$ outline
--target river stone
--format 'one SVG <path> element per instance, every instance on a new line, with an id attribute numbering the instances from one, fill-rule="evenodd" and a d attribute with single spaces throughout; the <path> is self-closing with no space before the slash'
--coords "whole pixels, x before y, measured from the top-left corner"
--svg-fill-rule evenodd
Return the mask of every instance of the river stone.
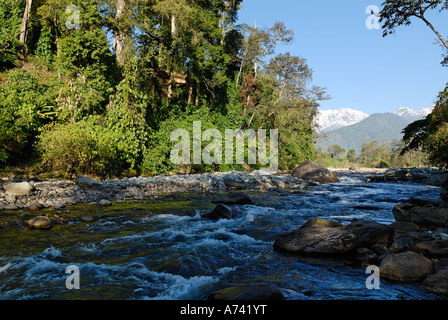
<path id="1" fill-rule="evenodd" d="M 448 269 L 443 269 L 438 272 L 434 274 L 428 276 L 425 280 L 422 285 L 423 288 L 433 293 L 447 295 L 448 293 Z"/>
<path id="2" fill-rule="evenodd" d="M 4 208 L 4 210 L 18 210 L 21 208 L 19 207 L 15 204 L 11 203 L 12 204 L 7 204 Z"/>
<path id="3" fill-rule="evenodd" d="M 333 221 L 329 221 L 321 218 L 316 218 L 309 220 L 303 224 L 300 228 L 301 229 L 309 227 L 341 227 L 343 226 L 341 223 Z"/>
<path id="4" fill-rule="evenodd" d="M 48 229 L 52 227 L 50 219 L 46 216 L 39 216 L 32 219 L 28 220 L 28 225 L 30 228 L 41 229 Z"/>
<path id="5" fill-rule="evenodd" d="M 440 208 L 432 206 L 407 206 L 402 204 L 398 204 L 398 205 L 394 207 L 393 212 L 394 217 L 397 222 L 411 222 L 416 224 L 421 227 L 421 226 L 432 227 L 443 227 L 448 226 L 447 222 L 448 220 L 448 209 L 444 208 Z"/>
<path id="6" fill-rule="evenodd" d="M 406 252 L 388 255 L 383 259 L 379 267 L 381 277 L 386 279 L 407 282 L 413 282 L 423 280 L 425 277 L 433 272 L 433 263 L 427 258 L 420 254 L 415 252 L 408 251 Z"/>
<path id="7" fill-rule="evenodd" d="M 401 233 L 416 232 L 420 231 L 420 227 L 414 223 L 410 222 L 395 222 L 389 225 L 393 228 L 395 233 Z"/>
<path id="8" fill-rule="evenodd" d="M 357 221 L 346 226 L 340 227 L 307 227 L 296 230 L 281 236 L 274 242 L 274 251 L 304 254 L 337 254 L 346 253 L 361 247 L 368 247 L 378 244 L 386 246 L 393 234 L 393 229 L 385 225 L 370 221 Z"/>
<path id="9" fill-rule="evenodd" d="M 242 192 L 228 192 L 230 193 L 219 195 L 218 195 L 212 198 L 211 202 L 214 203 L 227 204 L 231 205 L 236 204 L 253 204 L 253 202 L 250 196 Z"/>
<path id="10" fill-rule="evenodd" d="M 243 300 L 263 301 L 272 300 L 280 300 L 284 299 L 283 293 L 277 288 L 264 284 L 247 284 L 249 285 L 244 285 L 227 288 L 217 291 L 211 294 L 208 298 L 210 300 L 236 300 L 234 301 Z"/>
<path id="11" fill-rule="evenodd" d="M 231 219 L 234 217 L 232 209 L 222 204 L 218 204 L 212 211 L 202 216 L 213 220 L 224 219 Z"/>
<path id="12" fill-rule="evenodd" d="M 82 214 L 84 215 L 81 215 L 79 219 L 82 221 L 86 222 L 90 222 L 94 221 L 94 218 L 91 216 L 87 214 Z"/>
<path id="13" fill-rule="evenodd" d="M 112 204 L 112 202 L 104 199 L 102 199 L 98 204 L 101 206 L 111 206 Z"/>
<path id="14" fill-rule="evenodd" d="M 31 191 L 35 190 L 34 186 L 33 186 L 28 182 L 23 182 L 19 183 L 9 183 L 9 184 L 5 186 L 6 192 L 6 194 L 16 196 L 24 196 L 28 195 Z"/>
<path id="15" fill-rule="evenodd" d="M 311 161 L 307 161 L 302 163 L 297 167 L 293 170 L 292 175 L 293 177 L 304 180 L 310 180 L 321 183 L 339 182 L 337 175 L 333 173 L 323 166 L 317 163 Z"/>
<path id="16" fill-rule="evenodd" d="M 86 188 L 92 188 L 101 186 L 101 183 L 89 178 L 81 176 L 76 176 L 76 182 L 75 182 L 78 186 Z"/>
<path id="17" fill-rule="evenodd" d="M 414 250 L 416 252 L 421 253 L 428 257 L 432 258 L 443 257 L 448 257 L 448 240 L 436 240 L 432 241 L 428 241 L 419 243 L 415 245 Z"/>

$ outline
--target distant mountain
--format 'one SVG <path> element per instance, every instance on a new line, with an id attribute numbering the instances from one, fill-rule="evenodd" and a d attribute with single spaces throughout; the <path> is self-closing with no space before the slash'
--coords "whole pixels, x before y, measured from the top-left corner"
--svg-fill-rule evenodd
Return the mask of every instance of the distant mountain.
<path id="1" fill-rule="evenodd" d="M 320 112 L 317 117 L 316 121 L 327 138 L 321 138 L 316 141 L 317 148 L 327 152 L 328 147 L 335 144 L 339 145 L 347 151 L 353 148 L 359 154 L 362 144 L 370 140 L 377 140 L 380 144 L 384 140 L 389 143 L 393 139 L 401 140 L 402 136 L 402 131 L 407 125 L 417 120 L 422 119 L 432 112 L 432 108 L 423 108 L 417 111 L 407 108 L 400 108 L 394 112 L 382 113 L 377 113 L 370 116 L 362 112 L 351 109 L 329 110 Z M 344 125 L 347 123 L 352 123 L 349 125 Z"/>
<path id="2" fill-rule="evenodd" d="M 369 117 L 369 115 L 363 112 L 347 108 L 336 110 L 329 110 L 319 111 L 316 121 L 320 131 L 327 132 L 344 127 L 355 124 Z"/>
<path id="3" fill-rule="evenodd" d="M 352 148 L 355 149 L 357 154 L 359 154 L 363 143 L 372 140 L 376 140 L 380 143 L 384 140 L 389 142 L 394 139 L 402 139 L 402 131 L 410 122 L 399 116 L 393 113 L 378 113 L 372 115 L 358 123 L 331 131 L 326 133 L 328 139 L 318 139 L 317 144 L 317 148 L 327 152 L 328 147 L 335 144 L 339 145 L 347 151 Z"/>
<path id="4" fill-rule="evenodd" d="M 433 109 L 431 108 L 421 108 L 420 110 L 416 111 L 409 108 L 403 107 L 404 108 L 400 108 L 394 112 L 393 113 L 403 118 L 410 123 L 424 118 L 431 113 Z"/>

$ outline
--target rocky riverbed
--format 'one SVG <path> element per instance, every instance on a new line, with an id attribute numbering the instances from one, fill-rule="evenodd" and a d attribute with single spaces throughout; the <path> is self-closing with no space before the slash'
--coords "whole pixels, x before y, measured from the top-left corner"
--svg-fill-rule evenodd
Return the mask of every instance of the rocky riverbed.
<path id="1" fill-rule="evenodd" d="M 249 173 L 237 172 L 201 174 L 126 178 L 122 179 L 98 181 L 89 178 L 78 176 L 75 181 L 46 180 L 42 181 L 36 178 L 31 178 L 26 181 L 18 181 L 0 180 L 0 210 L 16 210 L 21 209 L 38 210 L 42 208 L 50 208 L 61 209 L 69 205 L 84 203 L 103 205 L 109 205 L 113 202 L 127 200 L 142 200 L 154 198 L 160 195 L 184 192 L 202 192 L 207 193 L 220 191 L 249 189 L 258 190 L 281 189 L 304 189 L 314 182 L 307 182 L 288 175 L 276 175 L 263 171 L 257 171 Z"/>
<path id="2" fill-rule="evenodd" d="M 141 177 L 99 181 L 80 176 L 74 181 L 41 180 L 32 178 L 21 181 L 2 180 L 0 190 L 0 228 L 11 226 L 4 218 L 11 217 L 21 228 L 38 229 L 56 229 L 51 231 L 37 230 L 21 233 L 24 239 L 14 240 L 15 229 L 4 229 L 12 242 L 23 242 L 23 248 L 29 248 L 28 242 L 37 234 L 59 241 L 48 240 L 51 246 L 33 258 L 50 260 L 61 255 L 67 258 L 72 255 L 78 259 L 88 252 L 84 267 L 86 273 L 92 266 L 91 254 L 98 258 L 107 255 L 106 262 L 119 260 L 127 253 L 131 244 L 134 263 L 141 264 L 142 254 L 151 258 L 145 263 L 146 272 L 157 279 L 161 286 L 155 294 L 142 289 L 143 296 L 163 296 L 165 281 L 182 281 L 196 283 L 214 281 L 236 270 L 231 266 L 244 260 L 226 261 L 236 254 L 242 257 L 257 256 L 254 261 L 264 261 L 256 271 L 243 267 L 238 275 L 258 278 L 266 268 L 265 263 L 282 271 L 279 280 L 268 285 L 255 282 L 249 285 L 237 286 L 233 281 L 219 290 L 204 289 L 198 297 L 214 299 L 233 299 L 240 297 L 286 298 L 301 299 L 306 297 L 296 292 L 303 276 L 287 278 L 298 270 L 286 268 L 291 256 L 308 258 L 324 257 L 326 264 L 337 266 L 343 261 L 351 261 L 360 269 L 373 265 L 378 266 L 382 280 L 413 284 L 441 296 L 448 295 L 448 195 L 441 188 L 425 189 L 432 195 L 439 191 L 440 197 L 417 197 L 419 186 L 408 180 L 403 180 L 403 188 L 395 181 L 362 182 L 366 173 L 353 180 L 346 175 L 340 183 L 334 176 L 335 171 L 313 165 L 315 173 L 295 171 L 295 177 L 291 174 L 272 174 L 262 171 L 248 173 L 236 172 L 170 176 Z M 61 245 L 60 233 L 81 238 L 68 246 Z M 187 245 L 182 257 L 194 247 L 200 257 L 178 258 L 185 240 Z M 174 251 L 149 251 L 147 242 L 154 237 L 154 249 L 162 245 Z M 220 246 L 221 250 L 231 250 L 223 256 L 208 249 L 208 243 Z M 187 201 L 167 200 L 166 195 L 185 195 Z M 161 215 L 158 219 L 154 209 L 159 206 L 153 199 L 160 199 Z M 0 268 L 14 270 L 12 262 L 2 262 Z M 122 267 L 127 273 L 138 277 L 131 265 Z M 347 278 L 338 274 L 333 276 L 341 281 L 352 281 L 351 273 Z M 131 241 L 129 245 L 115 247 L 115 241 Z M 166 273 L 180 274 L 182 278 L 167 278 Z M 147 199 L 151 204 L 148 210 L 143 206 Z M 10 254 L 6 245 L 3 260 Z M 326 185 L 315 181 L 329 181 L 336 181 Z M 406 197 L 406 190 L 411 190 L 413 197 Z M 73 209 L 77 213 L 72 217 L 68 212 Z M 118 255 L 112 259 L 109 255 L 116 251 Z M 239 246 L 241 253 L 236 253 L 233 248 Z M 397 194 L 389 195 L 387 190 L 393 190 Z M 170 219 L 165 213 L 176 213 Z M 199 202 L 188 200 L 198 196 Z M 20 278 L 20 273 L 8 275 Z M 180 297 L 169 292 L 168 297 Z M 58 242 L 60 249 L 51 247 Z M 144 247 L 139 241 L 146 238 Z M 247 241 L 258 248 L 247 246 Z M 127 235 L 120 232 L 131 229 Z M 265 253 L 257 257 L 258 250 Z M 387 217 L 393 215 L 394 223 Z M 113 250 L 105 250 L 108 246 L 112 246 Z M 135 201 L 137 207 L 130 207 Z M 305 281 L 314 281 L 312 277 Z"/>

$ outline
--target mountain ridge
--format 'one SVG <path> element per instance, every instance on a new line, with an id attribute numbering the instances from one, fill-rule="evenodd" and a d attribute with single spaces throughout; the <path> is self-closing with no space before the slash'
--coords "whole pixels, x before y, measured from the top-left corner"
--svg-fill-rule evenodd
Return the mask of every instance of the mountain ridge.
<path id="1" fill-rule="evenodd" d="M 363 143 L 372 140 L 376 140 L 380 143 L 384 141 L 389 143 L 394 139 L 400 140 L 402 137 L 402 130 L 409 124 L 425 117 L 433 110 L 429 108 L 423 108 L 417 111 L 407 108 L 400 108 L 395 111 L 384 113 L 375 113 L 357 122 L 353 119 L 352 124 L 343 126 L 333 130 L 328 130 L 329 127 L 321 128 L 325 138 L 320 138 L 316 140 L 316 144 L 317 148 L 323 151 L 327 151 L 328 147 L 335 144 L 340 146 L 347 151 L 353 148 L 359 154 Z M 321 125 L 327 123 L 321 119 L 316 122 Z M 347 114 L 344 110 L 343 115 Z"/>

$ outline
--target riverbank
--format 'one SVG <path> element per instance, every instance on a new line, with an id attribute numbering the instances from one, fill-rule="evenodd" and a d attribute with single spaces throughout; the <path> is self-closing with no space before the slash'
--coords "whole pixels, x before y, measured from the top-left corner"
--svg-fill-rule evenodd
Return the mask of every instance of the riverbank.
<path id="1" fill-rule="evenodd" d="M 311 181 L 305 181 L 295 178 L 288 174 L 272 174 L 266 171 L 240 172 L 233 171 L 225 173 L 213 173 L 186 175 L 143 177 L 138 177 L 98 181 L 88 178 L 78 176 L 75 181 L 67 180 L 58 180 L 52 179 L 43 181 L 36 178 L 31 178 L 21 182 L 7 179 L 0 180 L 0 210 L 17 210 L 22 209 L 37 210 L 43 208 L 50 208 L 61 209 L 69 205 L 84 203 L 103 205 L 109 205 L 113 202 L 128 200 L 147 200 L 162 195 L 182 192 L 198 192 L 211 193 L 220 191 L 249 189 L 256 190 L 287 189 L 304 189 L 313 184 Z"/>

